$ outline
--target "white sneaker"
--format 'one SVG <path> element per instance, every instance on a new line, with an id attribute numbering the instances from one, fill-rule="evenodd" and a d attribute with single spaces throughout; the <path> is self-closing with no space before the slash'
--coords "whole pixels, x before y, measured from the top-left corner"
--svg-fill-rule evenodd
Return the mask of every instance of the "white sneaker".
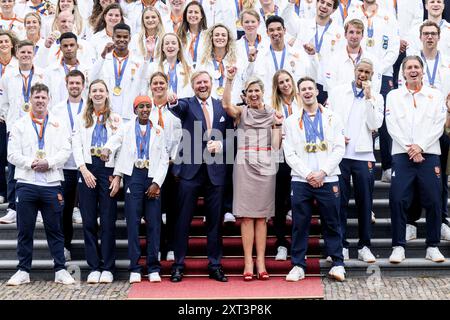
<path id="1" fill-rule="evenodd" d="M 67 261 L 71 261 L 71 253 L 68 249 L 64 248 L 64 255 L 66 263 Z"/>
<path id="2" fill-rule="evenodd" d="M 1 196 L 0 197 L 0 204 L 3 204 L 5 201 L 5 197 Z"/>
<path id="3" fill-rule="evenodd" d="M 78 224 L 82 224 L 82 218 L 80 210 L 78 207 L 74 207 L 73 211 L 72 218 L 73 223 Z"/>
<path id="4" fill-rule="evenodd" d="M 434 262 L 444 262 L 445 260 L 445 258 L 441 253 L 437 247 L 428 247 L 426 252 L 426 256 L 425 258 Z"/>
<path id="5" fill-rule="evenodd" d="M 236 219 L 232 213 L 228 212 L 224 215 L 224 223 L 232 223 L 236 222 Z"/>
<path id="6" fill-rule="evenodd" d="M 16 211 L 8 208 L 7 211 L 6 215 L 0 218 L 0 224 L 9 224 L 16 223 Z"/>
<path id="7" fill-rule="evenodd" d="M 295 282 L 305 278 L 305 274 L 303 268 L 299 266 L 294 266 L 286 277 L 286 281 L 290 281 Z"/>
<path id="8" fill-rule="evenodd" d="M 341 282 L 345 280 L 345 268 L 342 266 L 333 266 L 329 272 L 329 276 L 330 276 L 336 280 Z"/>
<path id="9" fill-rule="evenodd" d="M 343 251 L 342 252 L 344 261 L 349 260 L 349 249 L 347 248 L 343 248 Z"/>
<path id="10" fill-rule="evenodd" d="M 283 246 L 278 246 L 277 250 L 277 254 L 275 258 L 276 261 L 283 261 L 287 260 L 287 248 Z"/>
<path id="11" fill-rule="evenodd" d="M 407 224 L 406 225 L 406 234 L 405 238 L 407 242 L 408 241 L 413 240 L 417 238 L 417 227 L 413 225 Z"/>
<path id="12" fill-rule="evenodd" d="M 382 172 L 381 182 L 391 183 L 389 182 L 391 182 L 391 174 L 392 170 L 391 169 L 387 169 Z"/>
<path id="13" fill-rule="evenodd" d="M 166 261 L 173 261 L 175 260 L 174 255 L 174 251 L 168 251 L 166 257 Z"/>
<path id="14" fill-rule="evenodd" d="M 376 258 L 375 257 L 371 252 L 371 251 L 368 247 L 364 246 L 363 248 L 358 250 L 358 259 L 368 263 L 372 263 L 376 262 Z"/>
<path id="15" fill-rule="evenodd" d="M 165 226 L 167 222 L 167 214 L 166 213 L 162 213 L 161 217 L 162 221 L 162 222 Z"/>
<path id="16" fill-rule="evenodd" d="M 404 259 L 405 261 L 405 250 L 404 248 L 400 246 L 395 246 L 397 247 L 393 247 L 393 251 L 390 257 L 389 258 L 390 263 L 401 263 Z"/>
<path id="17" fill-rule="evenodd" d="M 36 221 L 38 223 L 43 223 L 43 220 L 41 211 L 38 211 Z"/>
<path id="18" fill-rule="evenodd" d="M 8 286 L 18 286 L 23 284 L 30 283 L 30 277 L 28 272 L 20 270 L 18 270 L 8 281 L 6 284 Z"/>
<path id="19" fill-rule="evenodd" d="M 70 285 L 75 283 L 75 281 L 68 271 L 64 269 L 60 270 L 55 273 L 55 283 L 58 283 L 66 285 Z"/>
<path id="20" fill-rule="evenodd" d="M 113 274 L 109 271 L 102 271 L 99 281 L 99 283 L 106 283 L 106 284 L 114 282 L 113 281 Z"/>
<path id="21" fill-rule="evenodd" d="M 152 282 L 161 282 L 161 278 L 158 272 L 153 272 L 149 274 L 149 281 Z"/>
<path id="22" fill-rule="evenodd" d="M 131 272 L 130 275 L 129 282 L 130 284 L 134 283 L 138 283 L 141 282 L 141 274 L 137 272 Z"/>
<path id="23" fill-rule="evenodd" d="M 375 214 L 372 210 L 371 213 L 371 223 L 374 224 L 376 223 L 376 219 Z"/>
<path id="24" fill-rule="evenodd" d="M 286 215 L 286 221 L 292 221 L 292 210 L 289 210 Z"/>
<path id="25" fill-rule="evenodd" d="M 99 283 L 101 275 L 101 272 L 99 271 L 91 271 L 87 278 L 87 283 L 90 284 L 95 284 Z"/>
<path id="26" fill-rule="evenodd" d="M 441 225 L 441 240 L 445 240 L 450 241 L 450 227 L 447 225 L 443 223 Z"/>

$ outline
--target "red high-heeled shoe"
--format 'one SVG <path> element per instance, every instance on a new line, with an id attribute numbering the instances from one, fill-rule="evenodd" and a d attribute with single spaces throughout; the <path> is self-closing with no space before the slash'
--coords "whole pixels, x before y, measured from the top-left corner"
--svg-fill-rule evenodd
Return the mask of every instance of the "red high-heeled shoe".
<path id="1" fill-rule="evenodd" d="M 259 272 L 257 275 L 257 279 L 260 280 L 269 280 L 270 277 L 267 271 L 262 271 L 264 272 Z"/>
<path id="2" fill-rule="evenodd" d="M 244 274 L 243 272 L 243 280 L 246 281 L 252 281 L 253 279 L 253 273 L 249 272 L 245 272 Z"/>

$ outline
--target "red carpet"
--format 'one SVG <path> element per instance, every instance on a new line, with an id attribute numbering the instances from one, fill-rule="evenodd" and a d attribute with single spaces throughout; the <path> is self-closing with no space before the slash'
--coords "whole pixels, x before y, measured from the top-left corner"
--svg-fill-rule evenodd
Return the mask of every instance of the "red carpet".
<path id="1" fill-rule="evenodd" d="M 289 282 L 285 281 L 284 277 L 273 277 L 267 281 L 254 280 L 249 282 L 244 282 L 241 277 L 230 277 L 228 283 L 222 283 L 203 277 L 185 277 L 181 283 L 171 283 L 168 278 L 163 278 L 162 283 L 152 283 L 145 281 L 132 285 L 128 295 L 128 299 L 150 299 L 163 300 L 186 299 L 205 300 L 228 299 L 323 299 L 324 295 L 323 288 L 320 277 L 308 277 L 298 282 Z"/>

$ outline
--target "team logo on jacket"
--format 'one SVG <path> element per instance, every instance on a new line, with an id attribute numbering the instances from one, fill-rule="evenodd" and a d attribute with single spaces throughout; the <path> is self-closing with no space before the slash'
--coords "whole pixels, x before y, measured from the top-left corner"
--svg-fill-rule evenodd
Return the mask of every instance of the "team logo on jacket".
<path id="1" fill-rule="evenodd" d="M 440 177 L 440 171 L 441 173 L 440 168 L 439 166 L 435 166 L 434 169 L 434 171 L 437 177 Z"/>
<path id="2" fill-rule="evenodd" d="M 339 196 L 339 187 L 336 185 L 335 184 L 332 188 L 332 190 L 336 198 L 340 197 Z"/>

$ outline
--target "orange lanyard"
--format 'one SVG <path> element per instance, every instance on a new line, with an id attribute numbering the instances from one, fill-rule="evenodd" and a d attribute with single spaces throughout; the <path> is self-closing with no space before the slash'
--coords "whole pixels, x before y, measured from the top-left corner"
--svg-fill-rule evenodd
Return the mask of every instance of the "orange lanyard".
<path id="1" fill-rule="evenodd" d="M 100 111 L 98 112 L 94 110 L 94 113 L 97 117 L 97 123 L 100 124 L 101 124 L 102 120 L 103 120 L 103 116 L 105 112 L 105 110 Z"/>
<path id="2" fill-rule="evenodd" d="M 194 58 L 194 48 L 195 42 L 197 38 L 200 35 L 198 34 L 191 34 L 192 39 L 191 40 L 189 48 L 189 52 L 192 58 L 193 60 Z"/>
<path id="3" fill-rule="evenodd" d="M 369 16 L 367 13 L 366 9 L 365 8 L 363 4 L 362 7 L 362 8 L 364 16 L 368 19 L 368 28 L 372 28 L 373 22 L 372 23 L 372 19 L 376 14 L 378 9 L 378 5 L 377 4 L 377 9 Z"/>
<path id="4" fill-rule="evenodd" d="M 39 119 L 35 118 L 33 112 L 30 112 L 30 116 L 33 122 L 41 127 L 40 128 L 38 135 L 39 135 L 39 139 L 42 139 L 44 127 L 44 123 L 46 115 L 45 115 L 44 119 Z"/>
<path id="5" fill-rule="evenodd" d="M 408 84 L 406 84 L 406 86 L 409 92 L 410 93 L 412 94 L 414 107 L 417 108 L 417 102 L 416 104 L 415 94 L 416 94 L 422 89 L 422 85 L 419 86 L 416 90 L 412 90 L 408 88 Z"/>
<path id="6" fill-rule="evenodd" d="M 175 17 L 172 12 L 170 15 L 170 18 L 173 24 L 173 28 L 175 33 L 177 32 L 179 27 L 181 23 L 183 18 L 182 16 L 180 17 Z"/>
<path id="7" fill-rule="evenodd" d="M 344 19 L 346 19 L 348 15 L 348 0 L 341 0 L 341 3 L 343 7 L 344 17 Z"/>
<path id="8" fill-rule="evenodd" d="M 128 58 L 129 54 L 128 53 L 125 57 L 121 57 L 123 58 L 117 56 L 115 52 L 113 50 L 113 56 L 118 62 L 118 73 L 120 76 L 122 72 L 121 67 L 122 69 L 122 63 Z"/>

